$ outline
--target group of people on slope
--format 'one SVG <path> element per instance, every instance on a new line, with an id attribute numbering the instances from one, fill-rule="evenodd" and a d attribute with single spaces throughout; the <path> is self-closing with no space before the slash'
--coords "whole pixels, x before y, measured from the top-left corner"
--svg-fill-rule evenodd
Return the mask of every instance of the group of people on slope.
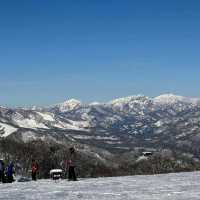
<path id="1" fill-rule="evenodd" d="M 3 159 L 0 159 L 0 182 L 5 183 L 11 183 L 15 181 L 14 178 L 15 170 L 13 162 L 10 162 L 7 167 L 5 167 L 5 163 L 4 163 Z M 38 170 L 38 164 L 34 161 L 36 160 L 32 160 L 31 170 L 32 172 L 32 180 L 36 181 L 36 178 Z"/>
<path id="2" fill-rule="evenodd" d="M 77 161 L 76 157 L 76 153 L 74 147 L 70 147 L 72 148 L 69 148 L 69 155 L 67 160 L 65 161 L 64 166 L 65 170 L 68 175 L 68 180 L 71 181 L 77 181 L 77 177 L 75 171 L 75 167 L 77 166 L 76 159 Z M 38 164 L 37 164 L 34 159 L 32 162 L 32 180 L 36 181 L 37 179 L 38 168 Z"/>
<path id="3" fill-rule="evenodd" d="M 0 159 L 0 182 L 5 183 L 12 183 L 14 180 L 14 175 L 15 171 L 13 162 L 10 162 L 5 168 L 5 164 L 3 160 L 4 159 Z"/>
<path id="4" fill-rule="evenodd" d="M 15 171 L 13 162 L 10 162 L 8 166 L 6 168 L 3 159 L 0 159 L 0 182 L 5 183 L 12 183 L 14 180 L 14 175 Z M 75 150 L 72 146 L 70 149 L 69 147 L 69 154 L 68 158 L 65 162 L 65 167 L 64 165 L 66 172 L 67 170 L 68 176 L 68 180 L 71 181 L 71 180 L 76 181 L 77 179 L 75 171 L 76 163 L 76 155 Z M 38 163 L 34 160 L 32 160 L 31 169 L 32 180 L 35 181 L 37 180 L 37 175 L 39 171 L 39 168 Z"/>
<path id="5" fill-rule="evenodd" d="M 68 180 L 71 181 L 77 181 L 77 177 L 75 171 L 75 167 L 77 166 L 76 159 L 76 153 L 74 147 L 70 147 L 72 148 L 69 148 L 69 154 L 68 158 L 65 162 L 64 169 L 65 167 L 66 172 L 68 175 Z M 32 167 L 31 165 L 32 171 L 32 180 L 35 181 L 37 180 L 37 176 L 39 169 L 37 162 L 34 160 L 32 160 Z"/>

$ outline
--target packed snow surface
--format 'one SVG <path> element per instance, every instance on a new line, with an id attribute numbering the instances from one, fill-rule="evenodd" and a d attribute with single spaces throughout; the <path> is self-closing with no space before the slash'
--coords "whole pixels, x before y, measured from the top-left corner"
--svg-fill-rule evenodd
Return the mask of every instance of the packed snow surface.
<path id="1" fill-rule="evenodd" d="M 18 183 L 16 182 L 12 184 L 6 184 L 0 185 L 0 199 L 19 200 L 23 199 L 32 200 L 62 200 L 66 199 L 71 200 L 130 200 L 200 200 L 200 172 L 194 172 L 192 173 L 183 173 L 162 175 L 144 176 L 120 177 L 109 178 L 87 179 L 82 179 L 76 182 L 69 182 L 65 180 L 60 181 L 56 183 L 56 182 L 49 180 L 42 180 L 35 182 Z"/>

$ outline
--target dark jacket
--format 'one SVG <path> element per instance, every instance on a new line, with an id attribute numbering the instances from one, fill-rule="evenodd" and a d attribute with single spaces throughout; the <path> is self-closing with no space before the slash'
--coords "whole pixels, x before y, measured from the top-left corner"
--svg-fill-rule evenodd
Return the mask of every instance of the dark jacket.
<path id="1" fill-rule="evenodd" d="M 1 159 L 0 161 L 0 172 L 4 172 L 5 168 L 4 163 Z"/>
<path id="2" fill-rule="evenodd" d="M 68 159 L 66 163 L 66 168 L 72 167 L 76 167 L 77 165 L 77 157 L 75 152 L 71 153 L 70 152 Z"/>
<path id="3" fill-rule="evenodd" d="M 7 177 L 13 176 L 14 170 L 14 165 L 15 164 L 11 163 L 8 165 L 7 172 Z"/>

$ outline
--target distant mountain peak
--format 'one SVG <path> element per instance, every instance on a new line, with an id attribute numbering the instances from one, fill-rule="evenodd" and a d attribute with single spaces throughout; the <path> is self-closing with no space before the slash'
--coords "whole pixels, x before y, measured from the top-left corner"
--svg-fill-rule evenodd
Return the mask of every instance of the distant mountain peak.
<path id="1" fill-rule="evenodd" d="M 62 112 L 64 112 L 75 109 L 81 106 L 83 104 L 78 100 L 74 99 L 70 99 L 65 101 L 64 102 L 59 104 L 59 110 Z"/>
<path id="2" fill-rule="evenodd" d="M 134 96 L 129 96 L 115 99 L 109 102 L 109 104 L 116 104 L 127 103 L 132 101 L 139 100 L 149 99 L 149 98 L 143 95 L 132 95 Z"/>
<path id="3" fill-rule="evenodd" d="M 169 93 L 168 94 L 164 94 L 154 98 L 155 99 L 153 99 L 155 103 L 162 104 L 174 104 L 179 102 L 186 103 L 190 103 L 195 104 L 199 102 L 200 100 L 200 99 L 196 98 L 184 97 L 185 96 L 176 95 Z"/>
<path id="4" fill-rule="evenodd" d="M 100 105 L 102 103 L 98 102 L 95 102 L 97 101 L 91 103 L 88 105 L 93 106 Z"/>

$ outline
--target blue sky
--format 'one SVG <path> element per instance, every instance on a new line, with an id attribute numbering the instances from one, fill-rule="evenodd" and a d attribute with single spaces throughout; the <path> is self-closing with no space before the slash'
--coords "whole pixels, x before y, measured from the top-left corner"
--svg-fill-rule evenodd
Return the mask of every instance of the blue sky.
<path id="1" fill-rule="evenodd" d="M 105 102 L 114 98 L 137 94 L 142 94 L 150 96 L 155 96 L 165 93 L 173 93 L 181 95 L 200 97 L 200 92 L 199 88 L 200 82 L 200 1 L 196 0 L 150 0 L 60 0 L 7 0 L 0 3 L 0 105 L 18 106 L 27 105 L 48 105 L 63 101 L 70 98 L 77 98 L 84 102 L 101 101 Z"/>

